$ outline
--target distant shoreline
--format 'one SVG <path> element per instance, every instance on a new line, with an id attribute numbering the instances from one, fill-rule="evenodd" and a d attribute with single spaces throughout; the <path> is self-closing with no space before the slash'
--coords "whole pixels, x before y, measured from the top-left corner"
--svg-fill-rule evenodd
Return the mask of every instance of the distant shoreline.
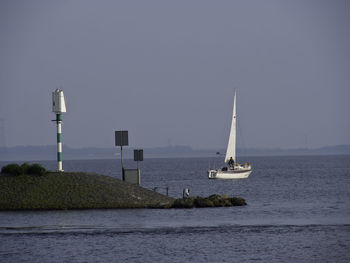
<path id="1" fill-rule="evenodd" d="M 301 148 L 295 149 L 268 149 L 250 148 L 243 150 L 239 148 L 237 150 L 237 155 L 241 157 L 280 156 L 308 156 L 341 155 L 350 155 L 350 145 L 338 145 L 336 146 L 331 146 L 314 149 Z M 49 146 L 27 146 L 5 147 L 0 147 L 0 160 L 5 161 L 32 160 L 56 160 L 57 145 L 51 145 Z M 226 151 L 223 149 L 216 149 L 218 150 L 208 149 L 197 150 L 187 146 L 170 146 L 168 147 L 146 148 L 144 150 L 144 158 L 188 158 L 223 157 Z M 63 158 L 66 160 L 80 160 L 103 159 L 120 159 L 120 151 L 117 147 L 105 148 L 85 147 L 87 148 L 71 148 L 63 145 Z M 129 147 L 124 150 L 124 157 L 127 159 L 133 159 L 133 149 Z M 219 155 L 215 154 L 220 151 Z"/>

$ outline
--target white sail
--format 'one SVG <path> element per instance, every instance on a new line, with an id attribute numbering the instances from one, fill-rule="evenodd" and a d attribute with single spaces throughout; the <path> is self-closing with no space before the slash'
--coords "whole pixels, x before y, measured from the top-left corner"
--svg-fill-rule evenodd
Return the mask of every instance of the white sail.
<path id="1" fill-rule="evenodd" d="M 236 92 L 235 90 L 234 94 L 233 113 L 231 127 L 228 144 L 225 159 L 225 163 L 226 163 L 230 160 L 231 156 L 233 160 L 236 161 Z"/>

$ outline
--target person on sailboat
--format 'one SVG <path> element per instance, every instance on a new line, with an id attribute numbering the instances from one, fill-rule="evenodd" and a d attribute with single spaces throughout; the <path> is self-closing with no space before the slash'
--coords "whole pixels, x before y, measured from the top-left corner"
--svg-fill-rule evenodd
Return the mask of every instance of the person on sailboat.
<path id="1" fill-rule="evenodd" d="M 228 164 L 231 168 L 232 167 L 234 166 L 234 161 L 232 157 L 230 157 Z"/>

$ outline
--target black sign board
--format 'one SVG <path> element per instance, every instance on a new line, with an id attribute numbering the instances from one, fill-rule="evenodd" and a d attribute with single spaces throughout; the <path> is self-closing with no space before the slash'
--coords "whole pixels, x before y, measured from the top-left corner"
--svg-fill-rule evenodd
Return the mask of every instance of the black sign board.
<path id="1" fill-rule="evenodd" d="M 143 149 L 135 149 L 134 152 L 134 161 L 143 161 Z"/>
<path id="2" fill-rule="evenodd" d="M 128 144 L 128 131 L 115 131 L 115 145 L 118 146 L 127 146 Z"/>

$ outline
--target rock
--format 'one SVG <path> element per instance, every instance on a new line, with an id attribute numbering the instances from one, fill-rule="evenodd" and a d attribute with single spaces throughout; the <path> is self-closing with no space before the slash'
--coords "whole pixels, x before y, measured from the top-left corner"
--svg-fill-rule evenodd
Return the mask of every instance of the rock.
<path id="1" fill-rule="evenodd" d="M 214 207 L 214 203 L 210 200 L 208 198 L 198 197 L 197 197 L 194 202 L 196 208 L 197 207 Z"/>
<path id="2" fill-rule="evenodd" d="M 246 203 L 244 199 L 239 197 L 233 197 L 223 196 L 216 194 L 210 196 L 205 198 L 197 196 L 196 197 L 184 198 L 176 199 L 173 203 L 171 207 L 172 208 L 190 208 L 197 207 L 195 208 L 210 207 L 222 207 L 237 206 L 241 206 L 246 205 Z"/>
<path id="3" fill-rule="evenodd" d="M 177 199 L 173 202 L 172 207 L 173 208 L 193 208 L 194 206 L 194 199 L 192 198 L 179 198 L 181 199 Z"/>
<path id="4" fill-rule="evenodd" d="M 238 197 L 234 197 L 230 198 L 230 201 L 233 206 L 243 206 L 248 204 L 246 202 L 245 199 Z"/>

